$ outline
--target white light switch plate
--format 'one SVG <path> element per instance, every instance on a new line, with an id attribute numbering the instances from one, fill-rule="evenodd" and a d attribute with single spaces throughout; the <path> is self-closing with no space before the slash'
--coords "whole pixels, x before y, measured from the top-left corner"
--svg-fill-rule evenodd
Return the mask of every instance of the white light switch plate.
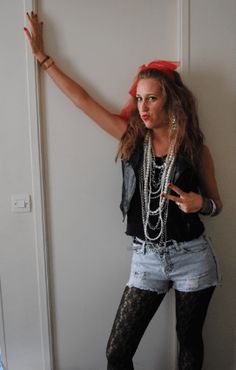
<path id="1" fill-rule="evenodd" d="M 12 195 L 11 200 L 11 208 L 12 212 L 23 213 L 30 212 L 31 210 L 31 198 L 29 194 L 22 194 L 18 195 Z"/>

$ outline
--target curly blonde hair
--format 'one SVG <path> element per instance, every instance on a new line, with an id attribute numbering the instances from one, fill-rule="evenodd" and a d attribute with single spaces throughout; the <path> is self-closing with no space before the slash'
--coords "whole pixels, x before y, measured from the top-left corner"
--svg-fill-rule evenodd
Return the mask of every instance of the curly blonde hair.
<path id="1" fill-rule="evenodd" d="M 157 80 L 160 84 L 161 92 L 165 98 L 164 108 L 171 122 L 171 117 L 175 117 L 176 128 L 175 133 L 175 153 L 188 159 L 196 169 L 198 167 L 199 157 L 203 147 L 204 136 L 199 126 L 199 122 L 197 112 L 195 99 L 192 93 L 184 84 L 178 72 L 174 71 L 171 79 L 160 71 L 155 69 L 149 69 L 139 73 L 137 79 L 151 78 Z M 120 156 L 122 160 L 129 160 L 138 142 L 145 137 L 147 130 L 139 114 L 135 97 L 133 97 L 130 103 L 129 125 L 126 131 L 120 141 L 117 156 Z M 174 130 L 169 130 L 172 135 Z"/>

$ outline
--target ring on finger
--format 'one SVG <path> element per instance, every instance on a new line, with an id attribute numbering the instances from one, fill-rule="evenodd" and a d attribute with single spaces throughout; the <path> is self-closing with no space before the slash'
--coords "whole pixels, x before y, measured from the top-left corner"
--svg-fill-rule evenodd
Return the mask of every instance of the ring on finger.
<path id="1" fill-rule="evenodd" d="M 175 202 L 178 207 L 180 207 L 181 203 L 176 201 L 177 202 Z"/>

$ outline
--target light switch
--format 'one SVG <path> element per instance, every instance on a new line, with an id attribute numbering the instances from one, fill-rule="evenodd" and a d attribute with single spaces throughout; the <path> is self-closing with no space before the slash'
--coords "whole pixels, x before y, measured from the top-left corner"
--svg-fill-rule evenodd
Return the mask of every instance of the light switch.
<path id="1" fill-rule="evenodd" d="M 23 194 L 19 195 L 12 195 L 11 200 L 11 208 L 12 212 L 24 213 L 32 211 L 31 210 L 31 198 L 29 194 Z"/>
<path id="2" fill-rule="evenodd" d="M 26 202 L 23 200 L 16 200 L 14 204 L 15 207 L 20 208 L 25 208 L 26 206 Z"/>

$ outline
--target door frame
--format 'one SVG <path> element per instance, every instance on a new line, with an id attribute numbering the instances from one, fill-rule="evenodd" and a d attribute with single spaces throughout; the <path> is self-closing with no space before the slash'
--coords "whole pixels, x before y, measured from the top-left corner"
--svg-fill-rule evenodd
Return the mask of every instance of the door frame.
<path id="1" fill-rule="evenodd" d="M 45 181 L 43 167 L 41 123 L 42 119 L 40 111 L 39 76 L 39 71 L 38 64 L 34 58 L 25 40 L 25 53 L 27 76 L 28 120 L 29 135 L 30 141 L 30 149 L 32 181 L 32 198 L 35 242 L 37 274 L 38 280 L 38 293 L 40 320 L 41 338 L 43 361 L 43 370 L 55 370 L 54 364 L 53 347 L 52 322 L 50 291 L 48 244 L 46 220 L 45 195 Z M 25 24 L 27 24 L 26 16 L 26 12 L 37 11 L 37 0 L 23 0 L 23 5 L 25 17 Z"/>

